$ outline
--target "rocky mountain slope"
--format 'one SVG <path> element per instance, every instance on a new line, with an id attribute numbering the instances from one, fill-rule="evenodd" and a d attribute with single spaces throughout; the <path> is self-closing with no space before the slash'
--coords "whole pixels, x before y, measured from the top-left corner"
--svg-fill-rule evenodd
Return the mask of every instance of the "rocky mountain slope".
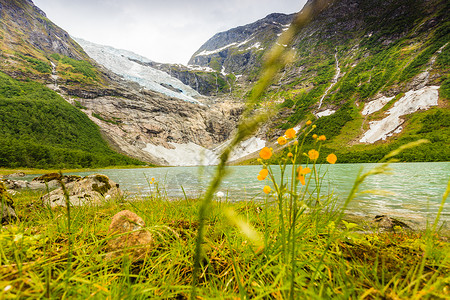
<path id="1" fill-rule="evenodd" d="M 320 131 L 329 138 L 324 152 L 338 152 L 341 161 L 376 161 L 389 151 L 411 140 L 426 138 L 434 142 L 417 148 L 412 155 L 401 157 L 406 160 L 450 160 L 449 100 L 450 96 L 449 61 L 449 2 L 440 0 L 424 1 L 337 0 L 330 1 L 330 5 L 307 26 L 303 28 L 290 47 L 295 51 L 295 59 L 278 76 L 266 96 L 265 101 L 278 103 L 281 113 L 258 135 L 269 142 L 289 127 L 299 127 L 308 119 L 314 120 Z M 190 61 L 204 67 L 215 65 L 241 78 L 246 82 L 253 80 L 258 73 L 268 47 L 292 20 L 292 15 L 273 14 L 257 22 L 216 34 L 195 52 Z"/>
<path id="2" fill-rule="evenodd" d="M 101 145 L 105 145 L 105 140 L 117 151 L 140 160 L 161 165 L 173 164 L 181 155 L 192 164 L 197 164 L 201 159 L 198 150 L 211 148 L 225 141 L 233 130 L 240 112 L 240 104 L 229 101 L 206 105 L 198 103 L 193 97 L 199 94 L 173 78 L 166 77 L 164 82 L 158 82 L 166 94 L 149 90 L 144 81 L 149 79 L 141 57 L 128 54 L 126 60 L 117 60 L 124 67 L 115 74 L 90 58 L 78 44 L 64 31 L 48 20 L 44 13 L 29 0 L 0 0 L 0 42 L 1 56 L 0 67 L 3 74 L 0 83 L 1 120 L 0 125 L 0 146 L 1 166 L 35 166 L 42 156 L 41 167 L 53 167 L 63 162 L 67 152 L 74 150 L 86 151 L 95 150 L 85 141 L 87 137 L 80 128 L 59 137 L 58 126 L 62 128 L 73 128 L 73 117 L 67 117 L 68 124 L 58 117 L 58 125 L 44 130 L 44 134 L 56 138 L 40 139 L 35 125 L 44 122 L 49 113 L 56 116 L 61 113 L 57 109 L 50 111 L 36 99 L 39 93 L 46 94 L 45 101 L 59 103 L 64 100 L 72 105 L 67 114 L 79 119 L 81 114 L 85 125 Z M 140 84 L 126 80 L 130 64 L 143 67 L 137 75 L 141 75 Z M 75 161 L 67 161 L 67 165 L 86 167 L 94 166 L 93 158 L 81 159 Z M 19 99 L 34 108 L 30 111 L 15 110 L 15 104 Z M 117 161 L 95 159 L 103 162 L 99 165 L 125 163 Z M 23 130 L 13 130 L 16 124 L 25 124 Z M 16 157 L 13 153 L 22 153 L 23 160 Z M 32 141 L 26 139 L 22 132 L 27 132 Z M 179 149 L 172 156 L 168 155 L 173 149 Z M 112 150 L 101 150 L 97 149 L 104 154 Z M 158 77 L 162 72 L 155 70 Z M 21 84 L 32 80 L 31 84 Z M 75 143 L 65 143 L 68 139 Z M 56 141 L 58 145 L 48 144 Z M 49 149 L 57 146 L 59 150 Z M 184 92 L 178 93 L 178 88 Z"/>
<path id="3" fill-rule="evenodd" d="M 263 53 L 270 48 L 283 31 L 287 30 L 294 17 L 294 13 L 290 15 L 274 13 L 262 19 L 250 24 L 232 29 L 225 32 L 217 33 L 197 50 L 190 59 L 188 65 L 208 66 L 214 69 L 219 69 L 225 73 L 234 73 L 235 75 L 250 74 L 256 74 L 261 65 L 261 58 Z"/>

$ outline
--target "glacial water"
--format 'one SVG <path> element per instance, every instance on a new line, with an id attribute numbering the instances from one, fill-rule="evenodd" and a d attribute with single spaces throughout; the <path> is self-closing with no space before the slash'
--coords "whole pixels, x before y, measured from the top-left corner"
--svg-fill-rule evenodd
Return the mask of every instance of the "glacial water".
<path id="1" fill-rule="evenodd" d="M 350 204 L 348 211 L 354 214 L 368 216 L 383 214 L 405 218 L 411 221 L 423 224 L 427 221 L 434 221 L 445 190 L 450 177 L 450 162 L 441 162 L 437 163 L 398 163 L 390 165 L 391 174 L 381 174 L 368 177 L 360 188 L 361 191 L 374 190 L 378 193 L 367 193 L 359 194 Z M 141 169 L 107 169 L 90 172 L 70 173 L 84 176 L 89 174 L 98 173 L 105 174 L 120 185 L 121 189 L 125 191 L 130 197 L 148 195 L 155 190 L 155 185 L 149 184 L 152 177 L 157 181 L 162 191 L 170 198 L 181 197 L 198 197 L 204 192 L 214 174 L 215 166 L 205 167 L 172 167 Z M 223 200 L 236 201 L 262 200 L 265 195 L 262 191 L 263 186 L 267 184 L 267 180 L 263 182 L 257 180 L 256 176 L 261 168 L 260 166 L 233 166 L 228 168 L 228 174 L 223 181 L 219 190 L 224 193 Z M 323 175 L 322 194 L 333 194 L 341 203 L 345 200 L 360 170 L 367 171 L 376 164 L 343 164 L 329 165 L 319 165 L 321 175 Z M 449 223 L 450 219 L 450 204 L 446 203 L 440 219 Z M 279 170 L 278 166 L 272 166 L 273 171 Z M 380 195 L 381 190 L 384 194 Z"/>

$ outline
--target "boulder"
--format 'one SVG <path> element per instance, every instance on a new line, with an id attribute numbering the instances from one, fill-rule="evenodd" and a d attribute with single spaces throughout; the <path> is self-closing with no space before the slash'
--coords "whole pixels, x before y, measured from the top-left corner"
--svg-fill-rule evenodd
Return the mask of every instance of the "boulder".
<path id="1" fill-rule="evenodd" d="M 110 251 L 107 256 L 107 259 L 111 259 L 120 255 L 127 254 L 136 259 L 142 259 L 151 248 L 153 242 L 153 238 L 149 231 L 145 229 L 145 223 L 141 217 L 134 213 L 128 210 L 123 210 L 114 215 L 110 224 L 108 234 L 113 237 L 113 238 L 108 241 L 108 250 Z"/>
<path id="2" fill-rule="evenodd" d="M 71 205 L 100 204 L 107 198 L 115 198 L 120 197 L 124 194 L 119 188 L 118 184 L 111 180 L 105 175 L 97 174 L 93 174 L 65 184 Z M 66 206 L 66 199 L 62 187 L 59 188 L 48 193 L 41 197 L 43 203 L 52 207 L 59 206 Z"/>
<path id="3" fill-rule="evenodd" d="M 1 223 L 7 223 L 11 221 L 12 220 L 16 220 L 17 218 L 16 211 L 15 213 L 14 207 L 13 200 L 10 194 L 5 187 L 1 181 L 0 184 L 0 201 Z"/>

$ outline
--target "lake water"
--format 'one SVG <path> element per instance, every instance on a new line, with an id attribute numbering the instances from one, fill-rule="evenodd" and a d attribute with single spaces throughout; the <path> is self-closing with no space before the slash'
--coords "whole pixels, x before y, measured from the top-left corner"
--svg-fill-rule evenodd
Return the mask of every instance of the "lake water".
<path id="1" fill-rule="evenodd" d="M 423 225 L 427 220 L 434 221 L 445 190 L 450 178 L 450 162 L 440 162 L 438 163 L 398 163 L 389 165 L 392 170 L 390 175 L 382 174 L 371 176 L 361 185 L 360 190 L 381 190 L 389 192 L 389 195 L 367 194 L 361 194 L 350 204 L 348 211 L 354 214 L 369 216 L 380 214 L 386 214 L 403 218 Z M 89 174 L 98 173 L 107 175 L 114 181 L 120 184 L 121 189 L 132 195 L 148 195 L 155 186 L 148 184 L 153 176 L 169 197 L 184 197 L 182 186 L 188 197 L 197 197 L 203 193 L 214 174 L 215 167 L 209 166 L 207 167 L 172 167 L 141 169 L 108 169 L 91 172 L 70 173 L 84 176 Z M 225 194 L 230 201 L 247 201 L 253 199 L 263 199 L 262 187 L 267 184 L 267 180 L 261 183 L 256 177 L 262 166 L 233 166 L 228 168 L 228 174 L 223 181 L 219 190 Z M 344 201 L 348 194 L 361 167 L 366 172 L 376 164 L 343 164 L 329 165 L 321 165 L 320 175 L 325 174 L 322 186 L 322 193 L 332 193 L 338 197 L 339 201 Z M 447 202 L 440 219 L 447 223 L 450 221 L 450 206 Z M 274 171 L 278 170 L 278 167 L 273 166 Z"/>

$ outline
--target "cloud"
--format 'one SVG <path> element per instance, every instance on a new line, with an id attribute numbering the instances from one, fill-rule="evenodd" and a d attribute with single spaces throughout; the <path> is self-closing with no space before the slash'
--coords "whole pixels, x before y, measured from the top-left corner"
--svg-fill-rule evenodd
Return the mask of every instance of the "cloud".
<path id="1" fill-rule="evenodd" d="M 209 0 L 167 0 L 163 1 L 145 0 L 34 0 L 35 5 L 41 8 L 47 14 L 48 18 L 74 36 L 94 42 L 132 51 L 159 62 L 182 63 L 186 64 L 192 54 L 204 43 L 216 33 L 253 22 L 273 12 L 292 13 L 300 10 L 307 0 L 231 0 L 227 1 Z"/>

